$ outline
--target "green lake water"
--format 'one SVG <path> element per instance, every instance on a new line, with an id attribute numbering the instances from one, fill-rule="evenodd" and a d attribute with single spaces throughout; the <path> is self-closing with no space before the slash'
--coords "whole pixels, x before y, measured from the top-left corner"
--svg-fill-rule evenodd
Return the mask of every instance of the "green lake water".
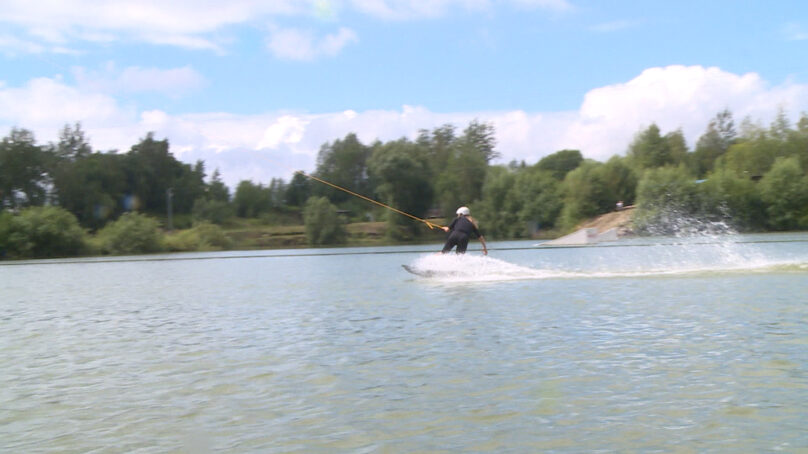
<path id="1" fill-rule="evenodd" d="M 316 452 L 808 452 L 808 233 L 689 238 L 640 238 L 588 247 L 550 248 L 529 241 L 492 243 L 489 257 L 480 256 L 476 242 L 465 257 L 434 255 L 439 246 L 229 252 L 94 259 L 0 262 L 0 452 L 114 453 L 119 452 Z M 430 273 L 429 279 L 406 273 L 402 263 Z"/>

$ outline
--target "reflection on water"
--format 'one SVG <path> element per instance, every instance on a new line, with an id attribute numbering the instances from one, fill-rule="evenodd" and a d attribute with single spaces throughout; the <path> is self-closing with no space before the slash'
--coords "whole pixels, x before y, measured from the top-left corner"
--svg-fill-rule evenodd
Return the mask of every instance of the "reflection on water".
<path id="1" fill-rule="evenodd" d="M 397 248 L 365 250 L 229 253 L 163 257 L 159 260 L 40 262 L 0 267 L 0 452 L 217 452 L 405 452 L 421 450 L 520 452 L 640 451 L 729 452 L 798 451 L 808 449 L 803 420 L 808 419 L 808 326 L 808 236 L 734 236 L 731 241 L 688 245 L 677 239 L 639 240 L 592 248 L 536 249 L 529 243 L 492 244 L 491 258 L 439 256 Z M 445 275 L 422 278 L 403 271 L 401 263 L 448 271 Z"/>

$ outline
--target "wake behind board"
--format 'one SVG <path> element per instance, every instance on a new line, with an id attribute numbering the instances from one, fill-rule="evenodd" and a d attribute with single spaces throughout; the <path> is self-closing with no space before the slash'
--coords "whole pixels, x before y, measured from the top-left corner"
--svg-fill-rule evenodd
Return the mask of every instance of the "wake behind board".
<path id="1" fill-rule="evenodd" d="M 423 277 L 433 277 L 437 274 L 433 271 L 425 270 L 421 270 L 413 268 L 411 266 L 404 264 L 400 265 L 407 271 L 412 274 Z"/>

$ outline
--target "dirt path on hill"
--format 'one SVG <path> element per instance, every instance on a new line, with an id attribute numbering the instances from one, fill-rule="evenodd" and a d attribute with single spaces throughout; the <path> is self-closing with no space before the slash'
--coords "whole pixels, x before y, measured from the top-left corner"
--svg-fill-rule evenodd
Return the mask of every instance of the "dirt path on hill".
<path id="1" fill-rule="evenodd" d="M 619 236 L 624 236 L 632 234 L 632 222 L 634 211 L 634 206 L 628 206 L 619 211 L 607 213 L 590 220 L 580 225 L 578 228 L 596 228 L 598 233 L 602 233 L 612 228 L 616 228 Z"/>

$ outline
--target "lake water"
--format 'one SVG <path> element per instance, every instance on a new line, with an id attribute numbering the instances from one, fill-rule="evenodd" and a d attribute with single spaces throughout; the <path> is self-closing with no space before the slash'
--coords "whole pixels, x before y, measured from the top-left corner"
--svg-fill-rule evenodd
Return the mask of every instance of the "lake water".
<path id="1" fill-rule="evenodd" d="M 0 264 L 0 452 L 99 452 L 541 452 L 808 452 L 808 233 L 714 237 L 633 239 L 593 247 L 549 248 L 530 242 L 492 242 L 488 258 L 473 250 L 465 257 L 433 255 L 438 246 L 205 253 L 124 258 L 7 262 Z M 406 273 L 402 263 L 433 274 L 429 279 Z"/>

